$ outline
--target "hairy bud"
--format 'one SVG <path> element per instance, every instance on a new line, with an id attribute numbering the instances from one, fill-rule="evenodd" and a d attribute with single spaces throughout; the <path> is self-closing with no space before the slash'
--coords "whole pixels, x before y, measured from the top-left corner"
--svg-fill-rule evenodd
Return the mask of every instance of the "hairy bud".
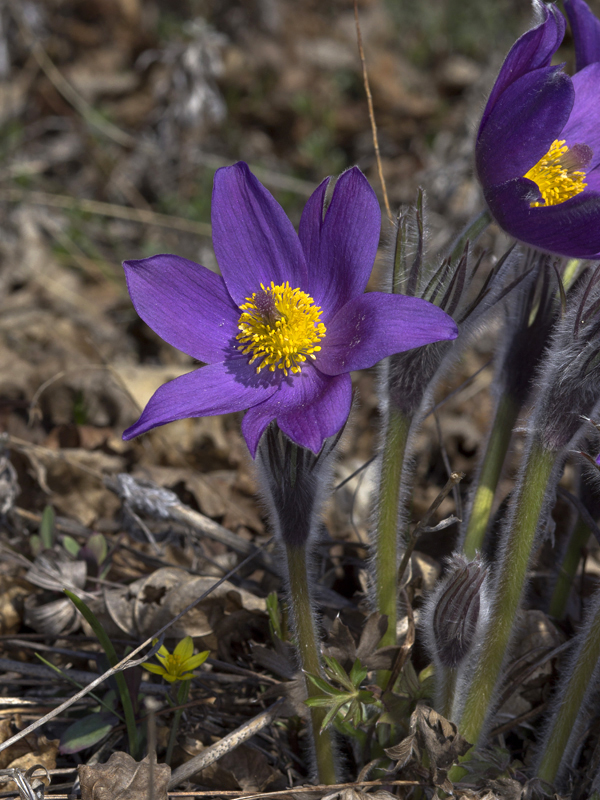
<path id="1" fill-rule="evenodd" d="M 434 659 L 443 667 L 453 669 L 461 663 L 477 643 L 487 612 L 487 600 L 485 588 L 487 573 L 487 569 L 479 557 L 469 563 L 464 556 L 457 555 L 450 560 L 450 570 L 430 598 L 425 615 L 425 623 L 428 627 L 427 634 Z"/>

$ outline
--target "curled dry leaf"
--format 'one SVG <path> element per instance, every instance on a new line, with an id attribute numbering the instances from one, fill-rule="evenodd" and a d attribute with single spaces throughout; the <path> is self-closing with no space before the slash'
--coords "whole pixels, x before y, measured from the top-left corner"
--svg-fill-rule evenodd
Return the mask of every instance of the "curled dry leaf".
<path id="1" fill-rule="evenodd" d="M 397 762 L 396 768 L 401 769 L 408 764 L 413 755 L 421 763 L 423 753 L 427 753 L 430 778 L 434 786 L 441 787 L 444 792 L 453 792 L 453 787 L 447 776 L 448 769 L 472 747 L 459 733 L 456 725 L 443 717 L 431 708 L 419 703 L 411 716 L 409 736 L 398 744 L 385 750 L 386 754 Z"/>
<path id="2" fill-rule="evenodd" d="M 79 595 L 86 581 L 87 575 L 87 565 L 85 561 L 73 559 L 62 549 L 44 551 L 36 557 L 26 576 L 29 583 L 44 589 L 61 593 L 63 589 L 67 588 Z M 81 625 L 81 618 L 70 600 L 64 596 L 46 603 L 40 602 L 38 596 L 31 595 L 25 599 L 25 623 L 35 630 L 53 636 L 73 633 Z"/>
<path id="3" fill-rule="evenodd" d="M 92 604 L 93 609 L 109 631 L 144 638 L 151 635 L 181 612 L 187 605 L 211 589 L 217 581 L 215 577 L 191 576 L 184 570 L 173 567 L 161 568 L 121 590 L 106 589 L 104 593 L 104 608 Z M 174 624 L 170 630 L 170 635 L 177 638 L 186 636 L 199 637 L 223 634 L 229 629 L 228 618 L 232 615 L 237 622 L 247 621 L 247 614 L 265 614 L 267 601 L 225 581 Z"/>
<path id="4" fill-rule="evenodd" d="M 128 754 L 116 751 L 105 764 L 87 765 L 79 765 L 78 770 L 81 787 L 81 800 L 138 800 L 142 798 L 152 797 L 156 800 L 168 800 L 167 788 L 171 773 L 169 765 L 156 763 L 156 754 L 149 754 L 141 762 L 137 762 Z"/>
<path id="5" fill-rule="evenodd" d="M 56 768 L 56 758 L 58 750 L 59 740 L 49 740 L 44 736 L 32 733 L 0 752 L 0 770 L 18 768 L 24 772 L 36 765 L 40 765 L 49 770 Z M 6 718 L 0 721 L 0 743 L 7 741 L 15 732 L 12 719 Z M 18 792 L 16 784 L 11 780 L 8 784 L 2 784 L 1 788 L 3 792 L 7 791 Z"/>

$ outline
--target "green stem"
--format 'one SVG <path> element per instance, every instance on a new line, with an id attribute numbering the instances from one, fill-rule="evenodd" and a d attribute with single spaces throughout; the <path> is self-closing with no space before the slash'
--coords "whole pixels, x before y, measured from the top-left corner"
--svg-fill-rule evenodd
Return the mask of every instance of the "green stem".
<path id="1" fill-rule="evenodd" d="M 388 618 L 388 626 L 379 646 L 396 645 L 396 636 L 398 581 L 398 523 L 402 469 L 411 421 L 403 412 L 390 406 L 387 421 L 381 468 L 381 477 L 377 524 L 377 543 L 375 555 L 377 610 Z"/>
<path id="2" fill-rule="evenodd" d="M 514 399 L 508 394 L 502 394 L 497 405 L 481 467 L 478 485 L 474 496 L 463 546 L 463 552 L 471 561 L 482 547 L 490 516 L 496 490 L 510 441 L 512 432 L 519 410 L 518 406 Z"/>
<path id="3" fill-rule="evenodd" d="M 289 580 L 290 595 L 295 623 L 295 631 L 302 669 L 306 673 L 321 675 L 321 667 L 311 603 L 306 562 L 306 547 L 286 544 L 286 551 Z M 334 756 L 330 730 L 321 731 L 321 726 L 327 711 L 322 708 L 311 708 L 310 711 L 316 758 L 319 783 L 328 785 L 336 783 Z M 306 678 L 307 693 L 309 697 L 321 695 L 321 691 Z"/>
<path id="4" fill-rule="evenodd" d="M 183 708 L 178 708 L 174 713 L 173 720 L 170 732 L 165 758 L 165 764 L 170 765 L 179 727 L 180 722 L 183 712 Z M 176 703 L 179 707 L 187 702 L 189 695 L 190 680 L 180 682 L 178 689 Z"/>
<path id="5" fill-rule="evenodd" d="M 436 680 L 440 680 L 440 695 L 439 710 L 443 717 L 450 720 L 452 719 L 452 709 L 457 680 L 457 670 L 454 668 L 443 668 L 443 673 L 438 676 L 436 673 Z"/>
<path id="6" fill-rule="evenodd" d="M 552 721 L 537 771 L 537 777 L 549 785 L 553 783 L 560 767 L 581 706 L 585 696 L 590 688 L 593 674 L 600 658 L 600 605 L 596 604 L 596 610 L 591 625 L 587 625 L 587 635 L 578 650 L 574 667 L 568 684 L 557 700 L 560 704 L 558 713 Z"/>
<path id="7" fill-rule="evenodd" d="M 572 533 L 559 573 L 550 602 L 549 615 L 560 620 L 564 615 L 572 584 L 582 555 L 582 551 L 590 536 L 590 529 L 579 515 Z"/>
<path id="8" fill-rule="evenodd" d="M 459 727 L 461 734 L 473 745 L 477 744 L 492 700 L 511 637 L 513 626 L 519 607 L 531 554 L 548 484 L 552 473 L 557 453 L 547 449 L 536 439 L 532 444 L 515 500 L 516 510 L 502 552 L 502 559 L 497 565 L 499 572 L 492 603 L 485 644 L 481 651 L 467 696 Z"/>

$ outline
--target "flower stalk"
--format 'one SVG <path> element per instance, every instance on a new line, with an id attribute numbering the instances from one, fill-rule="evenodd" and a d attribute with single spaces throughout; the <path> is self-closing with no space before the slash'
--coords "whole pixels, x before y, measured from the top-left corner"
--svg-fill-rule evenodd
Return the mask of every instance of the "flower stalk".
<path id="1" fill-rule="evenodd" d="M 465 701 L 459 727 L 461 734 L 474 745 L 478 743 L 490 708 L 512 634 L 524 587 L 531 554 L 550 479 L 554 469 L 557 453 L 543 445 L 537 436 L 531 445 L 515 501 L 515 513 L 508 528 L 502 554 L 497 563 L 499 573 L 493 594 L 485 644 L 481 650 Z"/>
<path id="2" fill-rule="evenodd" d="M 375 555 L 377 610 L 388 617 L 388 627 L 381 640 L 381 646 L 394 645 L 396 641 L 398 583 L 398 532 L 400 509 L 400 492 L 402 471 L 411 422 L 410 418 L 400 410 L 390 408 L 385 430 L 381 472 L 381 478 L 377 525 L 377 543 Z"/>
<path id="3" fill-rule="evenodd" d="M 574 748 L 578 728 L 577 721 L 581 714 L 585 698 L 593 692 L 597 682 L 594 678 L 600 666 L 600 594 L 596 593 L 587 621 L 577 639 L 575 655 L 568 671 L 570 675 L 559 688 L 553 702 L 554 712 L 538 757 L 536 776 L 546 784 L 553 784 L 566 766 Z"/>
<path id="4" fill-rule="evenodd" d="M 181 719 L 183 712 L 182 706 L 187 702 L 189 695 L 189 688 L 190 684 L 189 680 L 183 680 L 179 682 L 176 699 L 176 705 L 179 707 L 175 710 L 171 727 L 165 758 L 165 764 L 170 765 Z"/>
<path id="5" fill-rule="evenodd" d="M 515 423 L 519 412 L 519 406 L 509 394 L 505 393 L 498 400 L 490 427 L 490 433 L 482 463 L 478 484 L 473 500 L 462 551 L 469 559 L 473 559 L 482 548 L 485 535 L 487 529 L 497 487 Z"/>
<path id="6" fill-rule="evenodd" d="M 289 592 L 294 620 L 298 651 L 302 669 L 305 674 L 305 679 L 308 697 L 320 695 L 320 690 L 308 679 L 307 674 L 322 675 L 313 611 L 311 605 L 306 558 L 306 545 L 286 544 L 286 555 L 289 583 Z M 321 727 L 327 711 L 325 708 L 311 707 L 310 712 L 316 762 L 319 783 L 328 785 L 336 783 L 334 748 L 330 730 L 321 731 Z"/>

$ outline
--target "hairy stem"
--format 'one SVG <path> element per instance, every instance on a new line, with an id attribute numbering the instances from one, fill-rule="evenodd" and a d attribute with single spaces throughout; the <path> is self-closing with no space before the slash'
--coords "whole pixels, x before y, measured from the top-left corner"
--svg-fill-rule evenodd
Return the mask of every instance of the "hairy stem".
<path id="1" fill-rule="evenodd" d="M 497 568 L 499 573 L 495 586 L 485 643 L 480 652 L 459 725 L 460 733 L 471 743 L 477 745 L 487 715 L 494 698 L 494 693 L 510 641 L 526 578 L 527 570 L 548 483 L 552 473 L 557 453 L 547 449 L 536 438 L 532 445 L 515 498 L 516 508 L 510 527 L 506 530 L 506 539 Z"/>
<path id="2" fill-rule="evenodd" d="M 306 560 L 306 547 L 286 544 L 290 596 L 295 624 L 295 630 L 302 669 L 306 673 L 321 675 L 321 667 L 315 626 L 311 605 Z M 336 784 L 334 753 L 330 731 L 321 731 L 321 726 L 327 709 L 311 708 L 310 710 L 319 784 Z M 320 695 L 319 689 L 306 679 L 308 697 Z"/>
<path id="3" fill-rule="evenodd" d="M 379 646 L 395 645 L 396 641 L 398 582 L 398 526 L 401 478 L 405 452 L 411 421 L 404 413 L 391 407 L 388 414 L 382 458 L 380 492 L 377 512 L 376 531 L 377 543 L 375 555 L 377 609 L 382 614 L 387 615 L 388 626 Z"/>
<path id="4" fill-rule="evenodd" d="M 592 678 L 600 657 L 600 604 L 596 603 L 596 610 L 590 625 L 586 625 L 587 633 L 578 650 L 569 681 L 554 701 L 558 708 L 547 733 L 536 773 L 538 778 L 548 784 L 553 783 L 559 771 L 571 735 L 583 701 L 592 684 Z"/>
<path id="5" fill-rule="evenodd" d="M 481 467 L 478 485 L 474 495 L 462 550 L 469 559 L 473 559 L 477 552 L 481 550 L 487 528 L 497 486 L 510 441 L 512 432 L 518 413 L 518 405 L 510 395 L 502 394 L 497 405 Z"/>
<path id="6" fill-rule="evenodd" d="M 549 615 L 560 620 L 564 615 L 572 584 L 582 555 L 582 551 L 590 536 L 590 528 L 583 519 L 579 516 L 572 533 L 560 570 L 551 599 L 549 609 Z"/>

